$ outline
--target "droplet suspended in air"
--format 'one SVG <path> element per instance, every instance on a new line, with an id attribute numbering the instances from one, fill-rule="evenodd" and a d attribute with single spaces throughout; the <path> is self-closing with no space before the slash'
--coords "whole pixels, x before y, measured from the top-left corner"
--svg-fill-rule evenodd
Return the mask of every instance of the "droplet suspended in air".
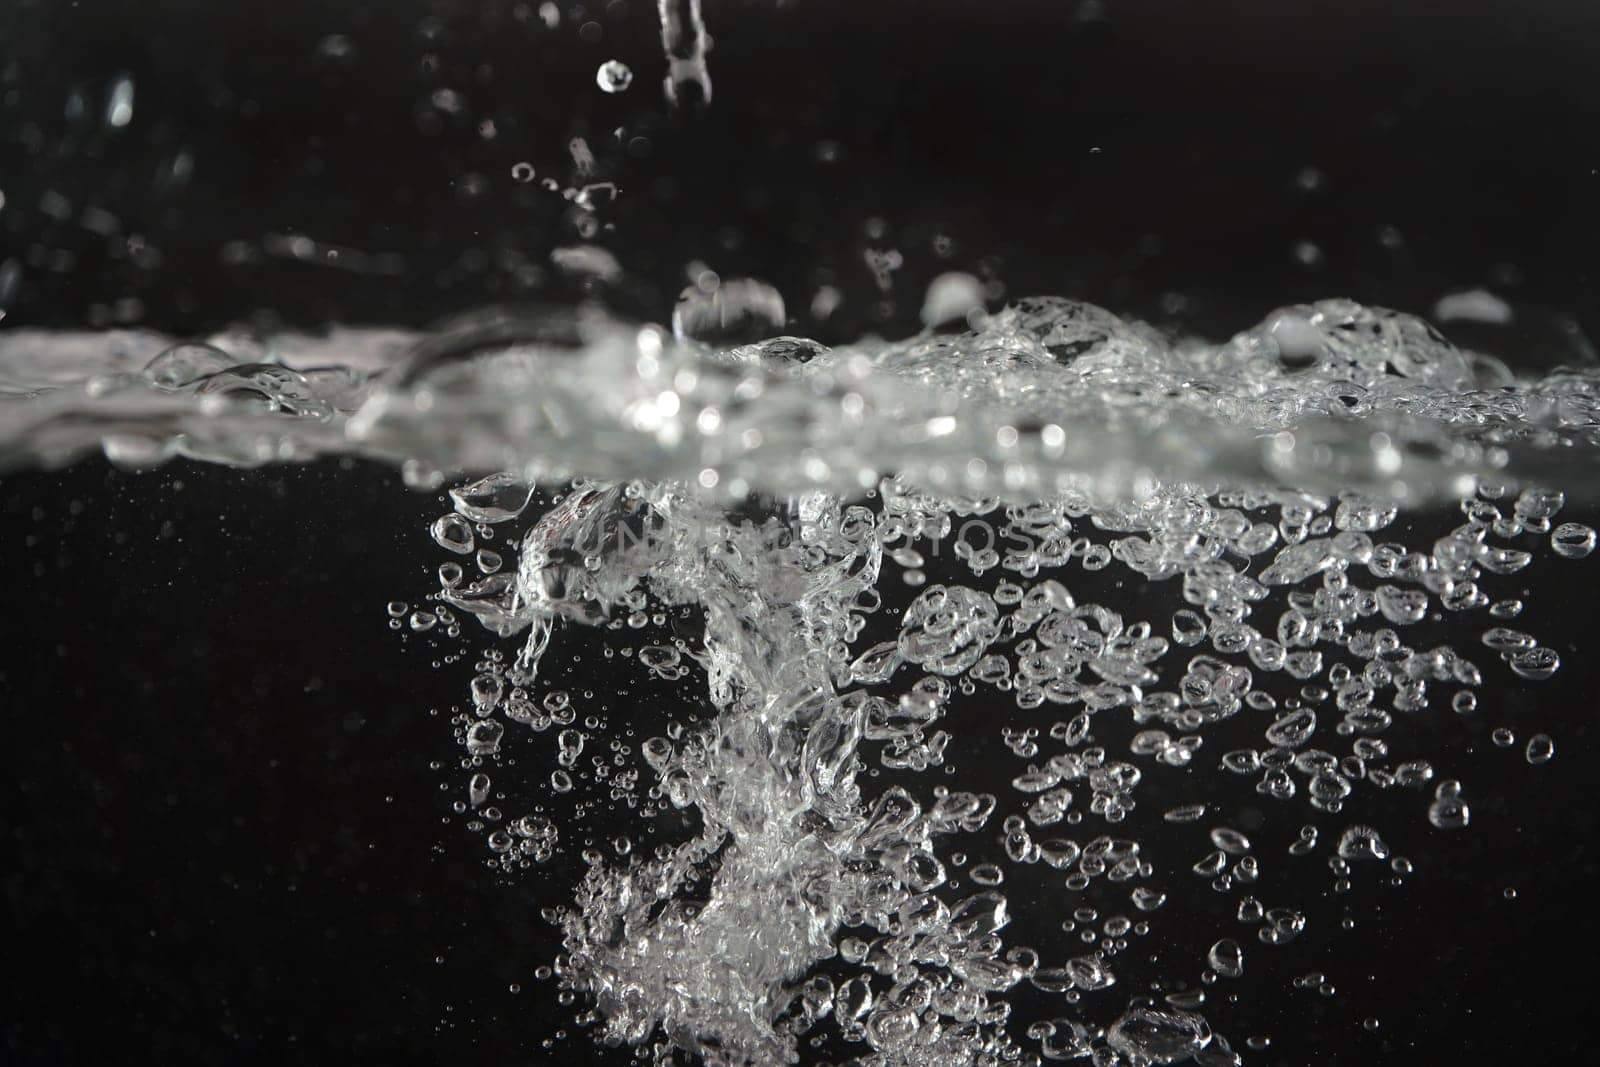
<path id="1" fill-rule="evenodd" d="M 785 305 L 782 296 L 772 286 L 754 279 L 718 280 L 714 287 L 708 290 L 700 285 L 690 286 L 683 291 L 673 312 L 672 320 L 673 332 L 680 340 L 691 339 L 715 345 L 731 345 L 765 340 L 778 333 L 786 321 Z"/>
<path id="2" fill-rule="evenodd" d="M 920 314 L 923 326 L 932 328 L 957 320 L 965 320 L 974 313 L 982 310 L 984 297 L 983 285 L 975 276 L 962 272 L 948 272 L 938 276 L 929 284 Z"/>

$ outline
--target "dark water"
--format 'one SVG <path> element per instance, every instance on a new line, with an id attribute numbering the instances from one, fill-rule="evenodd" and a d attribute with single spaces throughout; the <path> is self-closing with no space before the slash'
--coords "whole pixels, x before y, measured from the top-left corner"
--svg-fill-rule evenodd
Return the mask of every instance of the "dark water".
<path id="1" fill-rule="evenodd" d="M 4 677 L 16 786 L 7 829 L 15 864 L 7 880 L 15 986 L 6 1038 L 20 1063 L 81 1063 L 133 1045 L 178 1062 L 627 1062 L 578 1033 L 546 1052 L 542 1040 L 575 1028 L 553 985 L 531 975 L 559 949 L 538 908 L 565 901 L 581 865 L 570 855 L 512 879 L 485 871 L 482 839 L 449 813 L 462 788 L 447 724 L 427 711 L 462 700 L 462 667 L 437 669 L 386 627 L 385 601 L 430 583 L 426 521 L 438 508 L 383 469 L 335 465 L 245 474 L 188 465 L 132 476 L 91 461 L 64 473 L 9 476 L 0 492 L 12 589 Z M 1246 1063 L 1504 1063 L 1583 1055 L 1597 925 L 1589 888 L 1595 875 L 1593 657 L 1585 655 L 1588 587 L 1561 584 L 1572 567 L 1547 559 L 1524 572 L 1533 597 L 1526 617 L 1565 660 L 1556 678 L 1538 688 L 1491 676 L 1474 717 L 1437 710 L 1405 725 L 1405 741 L 1468 783 L 1474 825 L 1453 835 L 1428 828 L 1417 796 L 1368 798 L 1371 819 L 1418 870 L 1398 889 L 1374 874 L 1337 900 L 1319 861 L 1292 872 L 1286 896 L 1322 920 L 1292 945 L 1270 951 L 1247 942 L 1247 974 L 1205 1011 L 1232 1038 L 1269 1033 L 1273 1046 Z M 995 713 L 1022 727 L 1038 715 L 979 704 L 947 724 L 976 747 L 960 757 L 964 781 L 1007 777 L 1017 764 L 995 739 Z M 1201 953 L 1230 923 L 1231 896 L 1196 906 L 1214 919 L 1193 930 L 1158 923 L 1151 951 Z M 566 676 L 604 696 L 627 684 L 590 651 Z M 1556 759 L 1529 768 L 1520 748 L 1537 729 L 1556 737 Z M 1218 800 L 1236 806 L 1250 792 L 1233 779 L 1215 781 Z M 1316 970 L 1337 988 L 1331 998 L 1292 983 Z M 1215 896 L 1181 870 L 1172 888 L 1200 898 Z M 1516 730 L 1517 746 L 1500 750 L 1487 736 L 1499 724 Z M 1047 900 L 1028 900 L 1027 913 L 1060 918 Z M 543 767 L 548 738 L 522 759 Z M 1359 924 L 1342 934 L 1331 919 L 1346 912 Z M 1300 820 L 1270 810 L 1279 833 Z M 1166 807 L 1160 790 L 1140 802 Z"/>

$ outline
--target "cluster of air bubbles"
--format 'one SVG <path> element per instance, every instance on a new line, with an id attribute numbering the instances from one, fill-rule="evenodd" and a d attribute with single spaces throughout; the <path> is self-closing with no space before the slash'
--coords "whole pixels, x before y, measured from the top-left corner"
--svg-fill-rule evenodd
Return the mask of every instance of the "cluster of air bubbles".
<path id="1" fill-rule="evenodd" d="M 464 746 L 475 764 L 468 811 L 498 856 L 512 840 L 481 817 L 490 769 L 530 735 L 552 730 L 556 741 L 542 788 L 552 811 L 615 780 L 595 751 L 605 731 L 572 724 L 582 710 L 540 675 L 553 630 L 576 622 L 614 633 L 635 686 L 694 679 L 715 715 L 691 728 L 644 707 L 635 713 L 650 735 L 629 764 L 647 804 L 696 812 L 698 830 L 644 853 L 628 842 L 583 852 L 588 869 L 571 906 L 550 913 L 563 934 L 562 982 L 590 998 L 606 1041 L 660 1041 L 721 1064 L 793 1062 L 802 1039 L 862 1045 L 866 1062 L 916 1065 L 1087 1057 L 1103 1063 L 1242 1063 L 1242 1054 L 1201 1015 L 1207 985 L 1243 975 L 1246 942 L 1268 952 L 1320 933 L 1318 902 L 1274 899 L 1275 866 L 1321 855 L 1340 895 L 1371 871 L 1400 884 L 1414 865 L 1391 849 L 1391 829 L 1343 814 L 1387 792 L 1394 835 L 1410 840 L 1415 822 L 1457 831 L 1471 825 L 1467 788 L 1416 753 L 1410 718 L 1474 711 L 1491 671 L 1506 685 L 1549 680 L 1560 658 L 1530 633 L 1508 627 L 1534 591 L 1517 585 L 1547 536 L 1553 558 L 1578 558 L 1578 524 L 1553 525 L 1562 494 L 1487 484 L 1458 498 L 1459 521 L 1431 541 L 1399 530 L 1397 507 L 1365 492 L 1161 487 L 1137 500 L 1069 492 L 1030 502 L 936 495 L 903 478 L 881 478 L 864 503 L 817 492 L 728 510 L 686 484 L 576 482 L 529 521 L 532 482 L 502 473 L 453 490 L 433 537 L 449 554 L 470 556 L 482 531 L 516 520 L 505 565 L 467 584 L 462 563 L 445 562 L 437 597 L 522 643 L 519 654 L 474 676 Z M 1168 914 L 1180 925 L 1195 896 L 1228 898 L 1236 927 L 1214 938 L 1194 986 L 1116 1002 L 1114 992 L 1153 977 L 1127 950 Z M 974 790 L 873 783 L 876 772 L 962 774 L 972 713 L 1003 716 L 1000 737 L 1018 769 Z M 1011 886 L 1040 883 L 1072 948 L 1013 940 Z M 699 648 L 676 640 L 627 641 L 632 630 L 691 608 L 706 619 Z M 1170 797 L 1200 768 L 1208 781 L 1241 780 L 1233 796 L 1152 806 L 1148 792 Z M 678 327 L 686 335 L 728 328 L 710 292 L 687 296 Z M 1025 984 L 1070 1006 L 1065 1017 L 1016 1019 L 1008 993 Z M 1481 620 L 1477 650 L 1426 640 L 1444 616 Z M 1094 572 L 1113 566 L 1169 596 L 1108 597 Z M 1158 826 L 1194 841 L 1189 854 L 1142 839 Z M 1524 746 L 1528 764 L 1550 760 L 1555 742 L 1539 733 Z M 1297 827 L 1287 848 L 1258 841 L 1280 818 Z M 995 850 L 973 863 L 967 842 L 988 836 Z M 1332 997 L 1335 985 L 1320 974 L 1299 984 Z"/>

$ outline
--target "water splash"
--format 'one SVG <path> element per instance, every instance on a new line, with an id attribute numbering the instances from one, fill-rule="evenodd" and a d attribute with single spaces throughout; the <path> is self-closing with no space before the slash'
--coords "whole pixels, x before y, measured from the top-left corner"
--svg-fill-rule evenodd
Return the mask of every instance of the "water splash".
<path id="1" fill-rule="evenodd" d="M 430 606 L 389 605 L 396 630 L 458 640 L 467 615 L 500 640 L 476 664 L 456 723 L 469 774 L 460 806 L 503 871 L 545 862 L 581 838 L 585 791 L 606 790 L 650 826 L 667 811 L 682 816 L 650 854 L 619 836 L 548 916 L 562 932 L 561 983 L 590 1002 L 598 1036 L 727 1066 L 796 1062 L 831 1047 L 875 1067 L 1090 1058 L 1103 1064 L 1238 1064 L 1244 1055 L 1202 1013 L 1206 985 L 1262 965 L 1284 944 L 1319 937 L 1328 916 L 1279 885 L 1286 866 L 1323 857 L 1337 895 L 1374 870 L 1407 877 L 1406 824 L 1469 830 L 1471 790 L 1416 746 L 1406 720 L 1427 713 L 1475 714 L 1486 677 L 1536 686 L 1562 665 L 1522 616 L 1523 574 L 1538 554 L 1575 561 L 1593 552 L 1593 528 L 1555 518 L 1594 483 L 1596 372 L 1572 369 L 1520 380 L 1493 359 L 1457 349 L 1419 319 L 1338 300 L 1282 310 L 1222 344 L 1179 338 L 1068 299 L 1024 300 L 963 330 L 832 348 L 796 336 L 730 343 L 783 317 L 769 290 L 753 283 L 680 309 L 674 333 L 592 312 L 491 309 L 422 335 L 373 330 L 176 344 L 158 336 L 8 333 L 0 344 L 0 460 L 62 463 L 96 447 L 132 466 L 179 455 L 243 465 L 349 452 L 402 463 L 413 486 L 436 488 L 461 470 L 431 534 L 445 556 Z M 542 670 L 553 640 L 577 626 L 646 677 L 696 685 L 703 716 L 602 754 L 603 724 Z M 1209 932 L 1210 949 L 1152 974 L 1141 939 L 1169 915 L 1179 925 L 1197 891 L 1229 898 L 1237 929 Z M 501 812 L 495 784 L 517 776 L 514 752 L 555 730 L 546 811 Z M 1018 764 L 1009 782 L 940 782 L 1000 706 L 1016 709 L 999 736 Z M 1282 814 L 1244 832 L 1215 793 L 1154 805 L 1149 795 L 1199 779 Z M 1454 498 L 1456 525 L 1420 539 L 1401 508 Z M 1475 648 L 1429 643 L 1427 622 L 1446 615 L 1483 628 Z M 1035 938 L 1040 899 L 1083 948 Z M 1350 819 L 1346 806 L 1382 797 L 1391 820 Z M 1551 760 L 1556 742 L 1537 734 L 1523 750 L 1529 765 Z M 1279 823 L 1301 824 L 1285 850 L 1269 846 Z"/>
<path id="2" fill-rule="evenodd" d="M 751 493 L 864 492 L 889 473 L 940 494 L 1019 501 L 1070 491 L 1136 504 L 1172 484 L 1290 487 L 1323 494 L 1352 488 L 1380 500 L 1412 504 L 1461 495 L 1482 479 L 1562 483 L 1581 493 L 1594 483 L 1598 372 L 1583 367 L 1520 380 L 1492 357 L 1457 349 L 1419 318 L 1338 300 L 1285 309 L 1221 344 L 1178 339 L 1084 303 L 1052 298 L 1022 301 L 964 331 L 830 348 L 804 338 L 778 337 L 730 348 L 702 343 L 705 330 L 770 328 L 783 302 L 753 282 L 750 301 L 680 308 L 678 338 L 592 310 L 505 308 L 465 315 L 427 334 L 354 328 L 262 339 L 236 333 L 180 344 L 151 333 L 76 334 L 18 330 L 0 336 L 0 464 L 62 463 L 98 446 L 121 462 L 147 464 L 177 455 L 246 465 L 352 452 L 432 470 L 513 470 L 530 480 L 588 477 L 684 482 L 726 502 Z"/>

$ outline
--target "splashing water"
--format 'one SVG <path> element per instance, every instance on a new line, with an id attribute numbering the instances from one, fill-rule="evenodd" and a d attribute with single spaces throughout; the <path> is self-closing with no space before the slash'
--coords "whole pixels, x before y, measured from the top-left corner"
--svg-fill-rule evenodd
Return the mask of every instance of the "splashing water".
<path id="1" fill-rule="evenodd" d="M 581 475 L 610 480 L 684 481 L 728 503 L 754 492 L 788 495 L 814 490 L 859 495 L 890 473 L 946 497 L 1024 502 L 1071 491 L 1135 514 L 1175 487 L 1358 491 L 1395 505 L 1461 497 L 1482 480 L 1564 483 L 1581 493 L 1592 483 L 1600 376 L 1593 368 L 1561 369 L 1539 379 L 1518 379 L 1494 357 L 1458 350 L 1419 318 L 1339 300 L 1284 309 L 1222 344 L 1177 340 L 1088 304 L 1057 298 L 1025 299 L 967 331 L 830 348 L 804 338 L 780 337 L 729 347 L 726 343 L 769 332 L 782 320 L 782 298 L 752 281 L 686 295 L 674 317 L 677 338 L 588 309 L 502 308 L 462 316 L 427 334 L 343 327 L 322 336 L 226 334 L 181 345 L 154 333 L 64 333 L 17 329 L 0 337 L 0 465 L 67 462 L 94 447 L 129 465 L 179 456 L 248 465 L 351 452 L 433 470 L 509 470 L 535 482 Z M 1581 529 L 1557 540 L 1579 555 L 1587 547 Z"/>
<path id="2" fill-rule="evenodd" d="M 1467 715 L 1491 672 L 1537 685 L 1561 665 L 1505 604 L 1536 553 L 1577 561 L 1594 551 L 1594 530 L 1556 516 L 1595 481 L 1598 375 L 1585 369 L 1520 380 L 1492 358 L 1457 349 L 1419 319 L 1338 300 L 1282 310 L 1221 345 L 1180 339 L 1068 299 L 1028 299 L 990 317 L 958 301 L 972 328 L 832 349 L 796 336 L 735 343 L 783 322 L 775 292 L 752 283 L 683 299 L 673 333 L 591 312 L 488 310 L 424 335 L 374 330 L 177 344 L 153 335 L 13 332 L 0 339 L 0 464 L 64 463 L 97 446 L 119 464 L 148 465 L 178 455 L 242 466 L 347 452 L 399 462 L 417 488 L 465 470 L 432 534 L 445 554 L 434 608 L 389 607 L 396 626 L 456 632 L 467 614 L 502 641 L 475 668 L 460 725 L 470 810 L 485 812 L 512 747 L 556 729 L 552 800 L 595 788 L 627 801 L 645 831 L 675 811 L 673 836 L 644 856 L 623 836 L 549 915 L 562 932 L 561 982 L 590 999 L 603 1040 L 690 1052 L 710 1064 L 775 1064 L 835 1055 L 885 1067 L 1092 1058 L 1096 1064 L 1239 1064 L 1243 1055 L 1204 1019 L 1201 992 L 1123 997 L 1150 977 L 1132 948 L 1200 885 L 1237 900 L 1237 923 L 1197 959 L 1167 964 L 1213 984 L 1317 929 L 1323 915 L 1297 900 L 1259 901 L 1279 867 L 1321 853 L 1339 892 L 1371 870 L 1408 873 L 1391 829 L 1344 815 L 1361 797 L 1385 794 L 1394 821 L 1469 828 L 1471 789 L 1414 751 L 1404 720 L 1443 704 Z M 582 626 L 646 676 L 695 685 L 711 715 L 599 756 L 600 723 L 540 673 L 555 635 Z M 1207 766 L 1301 827 L 1284 857 L 1269 855 L 1256 828 L 1231 825 L 1213 794 L 1155 811 L 1150 785 L 1182 790 Z M 930 783 L 985 731 L 970 708 L 1004 701 L 1039 723 L 1000 732 L 1018 767 L 1010 783 Z M 579 805 L 561 819 L 536 810 L 485 821 L 488 848 L 506 871 L 547 860 L 578 835 Z M 1024 899 L 1082 937 L 1081 954 L 1050 957 L 1013 936 Z M 1479 648 L 1426 647 L 1426 622 L 1487 613 Z M 1401 508 L 1455 498 L 1460 524 L 1416 543 Z M 966 865 L 963 835 L 996 835 L 1006 861 Z M 1187 835 L 1189 852 L 1148 846 L 1162 825 Z M 1525 745 L 1527 763 L 1550 761 L 1556 743 L 1541 733 Z M 1047 1017 L 1024 1017 L 1035 994 L 1058 1004 Z M 1101 570 L 1136 583 L 1120 595 Z"/>

